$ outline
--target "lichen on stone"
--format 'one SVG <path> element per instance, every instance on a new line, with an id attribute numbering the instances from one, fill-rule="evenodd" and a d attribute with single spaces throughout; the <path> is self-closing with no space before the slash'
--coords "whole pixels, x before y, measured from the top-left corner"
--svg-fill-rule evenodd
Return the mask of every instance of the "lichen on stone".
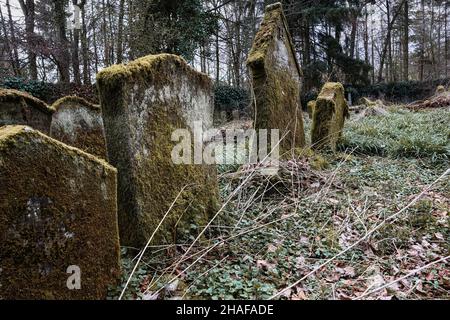
<path id="1" fill-rule="evenodd" d="M 119 169 L 118 186 L 119 225 L 122 245 L 142 247 L 148 240 L 181 191 L 180 196 L 154 237 L 152 244 L 161 244 L 174 243 L 181 237 L 195 236 L 217 208 L 218 200 L 218 190 L 215 167 L 204 165 L 177 165 L 172 162 L 171 151 L 177 143 L 170 140 L 174 129 L 188 129 L 192 131 L 193 122 L 201 119 L 206 127 L 212 126 L 213 110 L 213 97 L 211 80 L 205 75 L 195 71 L 180 57 L 167 54 L 144 57 L 124 65 L 112 66 L 100 72 L 97 77 L 97 82 L 105 127 L 109 161 Z"/>
<path id="2" fill-rule="evenodd" d="M 445 92 L 446 92 L 446 88 L 442 85 L 439 85 L 436 89 L 436 94 L 441 94 Z"/>
<path id="3" fill-rule="evenodd" d="M 52 122 L 50 130 L 50 136 L 69 145 L 74 146 L 106 160 L 107 156 L 106 145 L 103 122 L 100 106 L 92 104 L 82 98 L 74 96 L 68 96 L 60 99 L 53 104 L 53 108 L 56 110 L 52 118 Z"/>
<path id="4" fill-rule="evenodd" d="M 55 110 L 57 111 L 61 106 L 74 105 L 81 105 L 87 108 L 99 111 L 101 111 L 100 106 L 92 103 L 81 97 L 77 96 L 66 96 L 59 99 L 53 103 L 51 107 Z"/>
<path id="5" fill-rule="evenodd" d="M 5 126 L 0 128 L 0 229 L 0 299 L 106 299 L 108 286 L 116 284 L 120 272 L 116 193 L 117 170 L 104 161 L 82 151 L 64 144 L 26 126 Z M 81 269 L 81 290 L 71 290 L 67 287 L 68 267 L 75 265 Z"/>
<path id="6" fill-rule="evenodd" d="M 108 83 L 112 84 L 116 84 L 133 79 L 138 79 L 147 82 L 157 81 L 163 83 L 170 84 L 170 78 L 161 77 L 156 71 L 163 65 L 168 66 L 169 63 L 180 68 L 205 86 L 212 85 L 207 75 L 196 71 L 190 67 L 182 57 L 170 54 L 160 54 L 158 55 L 150 55 L 137 59 L 126 64 L 120 64 L 111 66 L 100 71 L 97 75 L 97 80 L 102 87 L 108 86 Z"/>
<path id="7" fill-rule="evenodd" d="M 309 116 L 309 118 L 312 118 L 314 111 L 314 110 L 316 106 L 316 101 L 314 100 L 307 102 L 307 112 Z"/>
<path id="8" fill-rule="evenodd" d="M 0 126 L 5 125 L 28 125 L 47 134 L 49 134 L 52 115 L 55 110 L 44 102 L 34 97 L 27 93 L 11 89 L 0 89 Z"/>
<path id="9" fill-rule="evenodd" d="M 6 102 L 17 102 L 22 99 L 29 105 L 39 109 L 43 112 L 51 114 L 55 111 L 54 108 L 48 105 L 40 99 L 34 97 L 29 93 L 13 89 L 0 89 L 0 106 Z"/>
<path id="10" fill-rule="evenodd" d="M 349 108 L 344 96 L 344 86 L 340 83 L 328 82 L 323 87 L 316 101 L 316 104 L 313 115 L 313 121 L 311 131 L 311 142 L 313 148 L 318 149 L 328 146 L 333 150 L 335 150 L 337 141 L 341 136 L 344 125 L 345 119 L 349 117 Z"/>
<path id="11" fill-rule="evenodd" d="M 280 144 L 282 154 L 283 153 L 305 145 L 303 122 L 300 99 L 300 86 L 301 70 L 297 61 L 286 21 L 281 4 L 280 3 L 267 7 L 263 21 L 253 43 L 247 63 L 252 75 L 252 84 L 255 103 L 254 108 L 256 129 L 280 129 L 280 135 L 283 139 Z"/>

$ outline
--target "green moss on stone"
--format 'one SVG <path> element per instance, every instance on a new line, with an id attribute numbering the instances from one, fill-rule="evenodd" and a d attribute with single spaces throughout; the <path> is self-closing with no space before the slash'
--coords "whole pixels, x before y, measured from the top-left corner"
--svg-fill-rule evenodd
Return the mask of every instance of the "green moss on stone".
<path id="1" fill-rule="evenodd" d="M 116 168 L 103 159 L 95 156 L 82 150 L 72 146 L 63 143 L 40 132 L 39 131 L 27 126 L 17 125 L 8 125 L 0 128 L 0 151 L 4 150 L 7 147 L 16 143 L 17 139 L 28 135 L 32 135 L 38 138 L 44 138 L 45 141 L 54 145 L 57 146 L 60 151 L 64 149 L 64 152 L 68 154 L 73 157 L 81 156 L 91 162 L 99 164 L 108 168 L 108 170 L 112 170 L 117 171 Z"/>
<path id="2" fill-rule="evenodd" d="M 52 107 L 56 110 L 53 116 L 50 132 L 50 136 L 58 140 L 67 144 L 81 149 L 96 156 L 106 159 L 107 157 L 106 143 L 102 118 L 101 109 L 99 105 L 92 104 L 82 98 L 74 96 L 66 96 L 56 101 Z"/>
<path id="3" fill-rule="evenodd" d="M 314 110 L 316 106 L 316 101 L 314 100 L 307 102 L 307 112 L 310 118 L 312 118 L 314 111 Z"/>
<path id="4" fill-rule="evenodd" d="M 252 75 L 252 80 L 255 102 L 255 129 L 280 129 L 280 137 L 285 136 L 280 144 L 282 153 L 305 145 L 303 122 L 300 100 L 300 84 L 301 70 L 296 59 L 291 39 L 281 4 L 278 3 L 267 7 L 263 21 L 253 43 L 247 63 Z M 288 58 L 287 65 L 281 66 L 282 62 L 280 57 L 275 57 L 276 46 L 281 44 L 286 47 Z"/>
<path id="5" fill-rule="evenodd" d="M 75 96 L 66 96 L 64 97 L 59 99 L 55 102 L 53 103 L 51 107 L 55 110 L 57 111 L 61 106 L 70 106 L 76 105 L 74 106 L 80 105 L 93 110 L 97 111 L 101 111 L 100 106 L 98 105 L 93 104 L 89 102 L 85 99 L 81 97 Z"/>
<path id="6" fill-rule="evenodd" d="M 3 126 L 0 130 L 0 231 L 0 299 L 104 299 L 109 285 L 116 284 L 120 269 L 120 259 L 117 218 L 116 186 L 117 170 L 104 161 L 75 148 L 70 147 L 29 127 L 21 126 Z M 81 290 L 69 290 L 66 284 L 68 277 L 67 268 L 73 264 L 81 268 Z"/>
<path id="7" fill-rule="evenodd" d="M 182 57 L 170 54 L 160 54 L 158 55 L 149 55 L 135 60 L 126 64 L 113 65 L 100 71 L 97 75 L 98 86 L 104 88 L 121 84 L 127 81 L 141 81 L 144 83 L 153 83 L 157 82 L 161 85 L 170 84 L 171 80 L 170 77 L 166 77 L 155 71 L 165 67 L 179 69 L 176 71 L 182 71 L 187 73 L 197 81 L 201 83 L 205 86 L 210 86 L 212 85 L 210 80 L 206 74 L 200 73 L 191 68 Z"/>
<path id="8" fill-rule="evenodd" d="M 119 212 L 119 225 L 122 245 L 141 247 L 146 243 L 180 191 L 187 186 L 154 237 L 152 244 L 174 243 L 181 235 L 196 235 L 218 207 L 218 190 L 215 167 L 203 165 L 174 165 L 171 159 L 171 152 L 176 143 L 171 141 L 171 136 L 174 130 L 180 128 L 184 129 L 189 128 L 182 113 L 183 105 L 179 93 L 187 87 L 189 94 L 194 95 L 202 92 L 212 96 L 212 82 L 206 75 L 196 72 L 180 57 L 167 54 L 144 57 L 128 64 L 109 67 L 98 74 L 97 81 L 105 127 L 109 159 L 119 170 L 118 200 Z M 146 96 L 155 94 L 152 99 Z"/>
<path id="9" fill-rule="evenodd" d="M 40 100 L 26 93 L 20 91 L 8 89 L 0 89 L 0 126 L 5 125 L 28 125 L 47 134 L 49 134 L 52 116 L 55 110 Z"/>
<path id="10" fill-rule="evenodd" d="M 441 94 L 445 92 L 446 90 L 446 89 L 443 85 L 439 85 L 436 90 L 436 94 Z"/>
<path id="11" fill-rule="evenodd" d="M 10 102 L 15 103 L 19 103 L 23 101 L 28 105 L 38 109 L 46 113 L 51 114 L 55 111 L 53 107 L 49 106 L 44 102 L 40 100 L 25 92 L 20 91 L 12 89 L 0 89 L 0 108 L 3 103 Z"/>
<path id="12" fill-rule="evenodd" d="M 335 150 L 337 141 L 341 137 L 345 119 L 349 117 L 349 108 L 344 96 L 344 88 L 341 83 L 334 83 L 330 82 L 325 84 L 316 101 L 316 106 L 313 115 L 313 121 L 311 131 L 311 140 L 313 148 L 318 149 L 328 146 L 333 150 Z"/>

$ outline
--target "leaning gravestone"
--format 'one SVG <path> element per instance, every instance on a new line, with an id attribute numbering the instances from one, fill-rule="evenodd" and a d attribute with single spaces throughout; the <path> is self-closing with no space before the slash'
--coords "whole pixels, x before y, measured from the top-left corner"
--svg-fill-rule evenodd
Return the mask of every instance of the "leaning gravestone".
<path id="1" fill-rule="evenodd" d="M 331 82 L 324 85 L 317 99 L 313 115 L 313 120 L 311 132 L 311 140 L 313 148 L 319 149 L 326 146 L 330 146 L 333 150 L 336 148 L 336 144 L 342 133 L 344 125 L 345 119 L 349 117 L 349 108 L 344 95 L 344 86 L 340 83 L 331 83 Z"/>
<path id="2" fill-rule="evenodd" d="M 0 126 L 7 125 L 28 125 L 44 133 L 49 134 L 52 116 L 54 109 L 50 107 L 44 102 L 28 94 L 17 90 L 9 89 L 0 89 Z"/>
<path id="3" fill-rule="evenodd" d="M 298 147 L 304 147 L 305 140 L 300 99 L 300 83 L 301 71 L 295 53 L 281 3 L 277 3 L 267 7 L 263 21 L 255 38 L 247 63 L 252 75 L 255 104 L 256 121 L 255 125 L 256 129 L 280 129 L 280 138 L 285 137 L 280 144 L 283 149 L 288 150 Z"/>
<path id="4" fill-rule="evenodd" d="M 0 299 L 102 299 L 106 297 L 107 287 L 115 283 L 119 272 L 119 245 L 117 219 L 116 190 L 117 171 L 105 162 L 78 149 L 68 146 L 26 126 L 2 126 L 0 132 Z"/>
<path id="5" fill-rule="evenodd" d="M 164 54 L 144 57 L 124 65 L 116 65 L 105 69 L 98 74 L 97 79 L 105 128 L 109 161 L 118 168 L 118 194 L 120 238 L 123 245 L 141 247 L 148 241 L 166 212 L 170 211 L 161 226 L 155 234 L 152 244 L 173 243 L 179 235 L 193 235 L 206 225 L 209 217 L 217 207 L 218 190 L 215 167 L 202 164 L 175 164 L 172 160 L 172 151 L 178 142 L 172 142 L 172 135 L 176 129 L 187 129 L 192 132 L 195 121 L 201 121 L 205 129 L 212 126 L 213 116 L 213 94 L 211 81 L 206 75 L 196 72 L 181 58 L 175 55 Z M 187 142 L 189 147 L 193 145 L 192 140 Z M 188 160 L 193 161 L 193 157 L 189 155 Z"/>
<path id="6" fill-rule="evenodd" d="M 70 96 L 59 99 L 51 106 L 56 110 L 53 116 L 50 132 L 50 136 L 69 145 L 76 147 L 86 152 L 104 159 L 107 159 L 106 144 L 103 123 L 100 106 L 92 104 L 82 98 L 74 96 Z"/>

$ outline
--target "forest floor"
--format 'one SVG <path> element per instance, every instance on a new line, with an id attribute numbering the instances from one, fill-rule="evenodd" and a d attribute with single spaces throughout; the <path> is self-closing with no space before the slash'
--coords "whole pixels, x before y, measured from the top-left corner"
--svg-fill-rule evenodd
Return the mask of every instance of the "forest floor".
<path id="1" fill-rule="evenodd" d="M 347 122 L 339 152 L 316 155 L 301 155 L 281 164 L 279 176 L 273 177 L 263 176 L 247 167 L 221 166 L 219 180 L 224 209 L 207 228 L 207 236 L 193 243 L 193 238 L 175 246 L 151 246 L 136 270 L 124 294 L 124 299 L 312 299 L 450 299 L 450 237 L 450 175 L 442 176 L 449 169 L 450 147 L 450 109 L 441 108 L 414 112 L 398 107 L 390 107 L 387 114 L 353 118 Z M 122 284 L 110 291 L 110 298 L 118 298 L 136 262 L 139 251 L 129 248 L 122 248 L 124 273 Z M 311 125 L 309 119 L 305 119 L 306 133 Z"/>

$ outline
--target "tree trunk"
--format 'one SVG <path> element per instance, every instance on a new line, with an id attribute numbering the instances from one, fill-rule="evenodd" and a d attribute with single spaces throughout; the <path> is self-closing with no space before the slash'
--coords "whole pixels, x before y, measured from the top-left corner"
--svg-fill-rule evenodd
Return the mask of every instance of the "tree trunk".
<path id="1" fill-rule="evenodd" d="M 109 49 L 109 40 L 107 34 L 107 28 L 106 13 L 106 9 L 105 0 L 102 0 L 102 30 L 104 49 L 104 63 L 105 67 L 110 65 L 110 59 L 109 61 L 110 56 Z"/>
<path id="2" fill-rule="evenodd" d="M 383 69 L 386 58 L 388 51 L 388 47 L 390 43 L 391 39 L 392 27 L 394 24 L 406 0 L 403 0 L 399 5 L 392 18 L 388 23 L 387 28 L 387 35 L 384 42 L 380 62 L 380 67 L 378 75 L 378 82 L 381 82 L 383 77 Z"/>
<path id="3" fill-rule="evenodd" d="M 114 50 L 115 46 L 114 42 L 115 42 L 113 31 L 114 33 L 113 23 L 112 4 L 111 6 L 110 0 L 107 0 L 108 13 L 109 25 L 109 34 L 110 44 L 109 42 L 110 47 L 109 52 L 110 54 L 109 61 L 113 64 L 115 60 L 115 52 Z"/>
<path id="4" fill-rule="evenodd" d="M 21 71 L 18 52 L 17 44 L 17 40 L 15 36 L 14 24 L 13 22 L 10 3 L 9 0 L 6 0 L 6 3 L 8 15 L 9 24 L 11 41 L 11 47 L 13 55 L 13 68 L 15 72 L 15 75 L 19 76 L 21 75 Z"/>
<path id="5" fill-rule="evenodd" d="M 358 13 L 356 12 L 350 16 L 352 16 L 351 26 L 350 45 L 350 56 L 352 59 L 356 56 L 355 55 L 356 38 L 358 23 Z"/>
<path id="6" fill-rule="evenodd" d="M 10 65 L 11 63 L 11 68 L 15 76 L 16 74 L 17 76 L 17 70 L 15 64 L 14 56 L 13 52 L 11 44 L 10 46 L 10 41 L 8 36 L 6 24 L 1 7 L 0 8 L 0 20 L 2 24 L 2 29 L 4 34 L 5 40 L 5 46 L 9 57 Z"/>
<path id="7" fill-rule="evenodd" d="M 18 0 L 21 7 L 23 14 L 25 18 L 25 35 L 27 47 L 28 65 L 30 77 L 33 80 L 37 80 L 38 75 L 37 66 L 37 61 L 36 54 L 34 48 L 35 44 L 34 43 L 35 16 L 35 5 L 34 0 Z"/>
<path id="8" fill-rule="evenodd" d="M 117 58 L 117 62 L 118 64 L 122 63 L 123 59 L 123 26 L 124 8 L 125 0 L 120 0 L 119 5 L 118 29 L 117 42 L 117 52 L 116 54 Z"/>
<path id="9" fill-rule="evenodd" d="M 220 80 L 220 53 L 219 40 L 219 36 L 217 31 L 215 38 L 216 41 L 215 42 L 216 52 L 215 50 L 216 58 L 216 83 L 218 84 Z"/>
<path id="10" fill-rule="evenodd" d="M 408 82 L 409 78 L 409 5 L 407 0 L 404 5 L 404 19 L 403 24 L 404 22 L 403 28 L 404 26 L 403 35 L 403 80 Z"/>
<path id="11" fill-rule="evenodd" d="M 448 45 L 448 7 L 446 4 L 445 9 L 445 74 L 447 79 L 448 77 L 448 61 L 450 57 L 449 58 Z"/>
<path id="12" fill-rule="evenodd" d="M 93 23 L 93 27 L 92 28 L 94 29 L 93 36 L 94 55 L 94 61 L 95 73 L 98 73 L 99 67 L 99 60 L 98 49 L 96 33 L 96 22 L 94 19 Z M 94 10 L 94 6 L 92 0 L 91 2 L 91 11 L 93 14 Z"/>
<path id="13" fill-rule="evenodd" d="M 59 46 L 55 55 L 56 56 L 57 66 L 59 73 L 61 83 L 70 83 L 70 72 L 69 67 L 70 61 L 69 42 L 67 38 L 66 31 L 66 22 L 65 1 L 53 0 L 54 6 L 55 21 L 57 33 L 57 38 Z"/>
<path id="14" fill-rule="evenodd" d="M 386 78 L 387 82 L 392 81 L 392 26 L 389 22 L 391 18 L 390 11 L 390 0 L 386 0 L 387 16 L 388 25 L 387 28 L 389 29 L 387 33 L 388 49 L 388 61 L 386 65 Z"/>
<path id="15" fill-rule="evenodd" d="M 426 37 L 425 32 L 426 34 L 425 25 L 425 0 L 421 0 L 422 21 L 422 39 L 420 47 L 420 64 L 419 77 L 420 81 L 423 81 L 424 77 L 424 73 L 425 53 L 425 45 Z"/>
<path id="16" fill-rule="evenodd" d="M 367 64 L 369 64 L 369 42 L 368 23 L 368 12 L 366 7 L 365 13 L 365 17 L 364 32 L 364 44 L 365 62 Z"/>
<path id="17" fill-rule="evenodd" d="M 434 76 L 438 73 L 436 67 L 435 43 L 433 40 L 433 32 L 435 28 L 435 19 L 434 6 L 434 2 L 435 1 L 431 0 L 430 5 L 431 16 L 430 19 L 430 31 L 429 35 L 430 43 L 431 65 L 431 71 L 434 75 Z"/>
<path id="18" fill-rule="evenodd" d="M 81 45 L 82 46 L 83 66 L 83 83 L 86 85 L 91 84 L 90 69 L 89 48 L 88 38 L 87 35 L 87 31 L 85 15 L 85 5 L 81 8 L 82 24 Z M 95 34 L 95 29 L 94 32 Z"/>
<path id="19" fill-rule="evenodd" d="M 374 35 L 373 26 L 371 22 L 371 56 L 372 74 L 372 84 L 376 83 L 375 82 L 375 60 Z M 372 16 L 371 14 L 371 18 L 372 20 Z"/>
<path id="20" fill-rule="evenodd" d="M 310 28 L 309 23 L 307 19 L 304 19 L 303 34 L 303 39 L 304 53 L 303 62 L 305 66 L 309 64 L 310 62 L 311 51 L 310 32 Z"/>
<path id="21" fill-rule="evenodd" d="M 80 10 L 84 5 L 85 0 L 78 2 L 78 0 L 71 0 L 74 7 L 74 19 L 72 49 L 72 64 L 74 80 L 75 84 L 81 84 L 80 68 L 79 53 L 80 31 L 81 27 L 80 20 Z"/>
<path id="22" fill-rule="evenodd" d="M 129 60 L 134 60 L 135 55 L 135 51 L 133 43 L 134 43 L 133 38 L 134 40 L 135 28 L 133 18 L 135 15 L 133 7 L 134 4 L 132 0 L 128 0 L 128 14 L 129 20 L 127 24 L 128 30 L 128 46 L 129 44 L 128 56 Z"/>

